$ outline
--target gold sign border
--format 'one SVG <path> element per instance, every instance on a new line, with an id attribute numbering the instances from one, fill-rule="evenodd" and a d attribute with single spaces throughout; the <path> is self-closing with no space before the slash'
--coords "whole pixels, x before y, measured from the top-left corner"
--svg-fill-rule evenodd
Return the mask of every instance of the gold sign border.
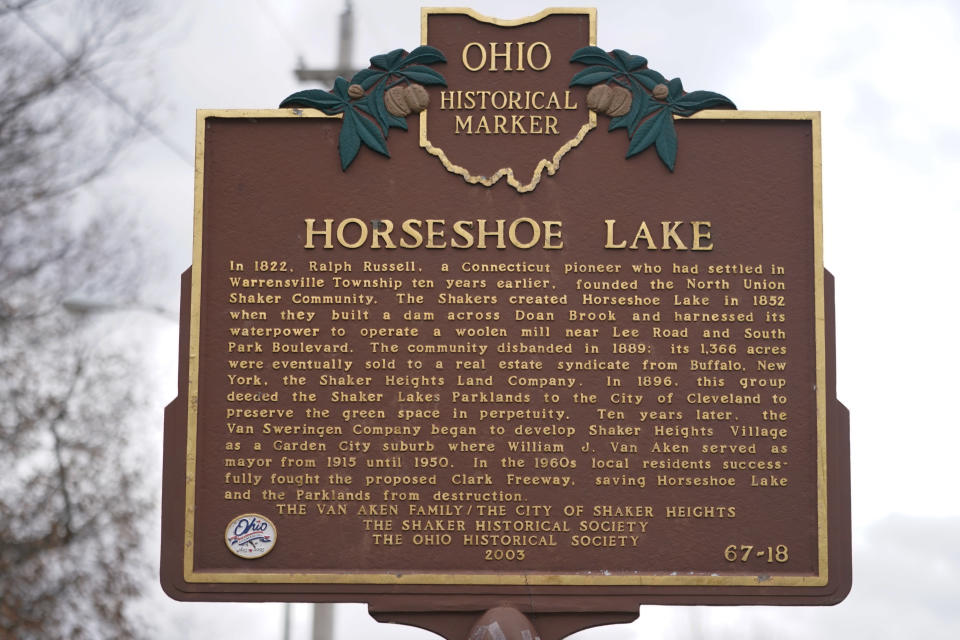
<path id="1" fill-rule="evenodd" d="M 518 180 L 512 168 L 508 167 L 500 168 L 490 176 L 473 175 L 468 169 L 451 161 L 442 148 L 434 146 L 430 141 L 427 134 L 427 110 L 420 112 L 420 146 L 430 154 L 438 158 L 447 170 L 462 177 L 467 183 L 478 184 L 489 187 L 495 184 L 502 178 L 506 177 L 507 183 L 521 193 L 533 191 L 539 183 L 545 170 L 551 177 L 559 168 L 561 159 L 572 149 L 580 144 L 588 132 L 597 127 L 597 117 L 594 111 L 588 109 L 588 120 L 579 130 L 576 136 L 561 146 L 551 159 L 544 158 L 539 161 L 530 182 L 525 184 Z M 596 26 L 597 10 L 593 8 L 548 8 L 528 17 L 508 20 L 487 16 L 468 8 L 421 8 L 421 45 L 428 45 L 428 19 L 430 15 L 447 15 L 452 14 L 465 15 L 477 21 L 504 27 L 510 27 L 534 23 L 552 15 L 587 15 L 589 19 L 589 46 L 596 46 Z"/>
<path id="2" fill-rule="evenodd" d="M 194 569 L 198 415 L 199 401 L 198 392 L 201 308 L 204 152 L 206 118 L 331 118 L 318 111 L 294 109 L 270 110 L 197 110 L 193 262 L 192 271 L 188 375 L 188 409 L 186 453 L 186 485 L 183 569 L 185 582 L 252 584 L 276 583 L 311 584 L 426 585 L 633 586 L 693 586 L 822 587 L 828 584 L 826 372 L 826 349 L 822 217 L 821 121 L 819 112 L 791 112 L 710 110 L 697 113 L 691 119 L 714 120 L 798 120 L 811 122 L 813 175 L 815 335 L 816 351 L 818 572 L 814 575 L 783 576 L 704 573 L 632 573 L 582 572 L 578 573 L 510 572 L 441 573 L 431 572 L 316 572 L 256 573 L 243 571 L 201 572 Z"/>

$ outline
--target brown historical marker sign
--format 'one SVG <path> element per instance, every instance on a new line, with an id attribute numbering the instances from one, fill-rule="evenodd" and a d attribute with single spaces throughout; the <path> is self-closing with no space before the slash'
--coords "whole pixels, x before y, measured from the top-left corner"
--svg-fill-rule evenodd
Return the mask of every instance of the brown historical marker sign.
<path id="1" fill-rule="evenodd" d="M 641 56 L 596 48 L 594 10 L 552 10 L 517 22 L 494 20 L 466 10 L 425 10 L 422 47 L 373 57 L 370 68 L 326 91 L 295 93 L 280 110 L 198 112 L 195 260 L 185 279 L 180 394 L 167 413 L 162 579 L 167 592 L 180 599 L 366 601 L 383 619 L 412 621 L 445 632 L 498 604 L 539 612 L 580 612 L 580 625 L 630 617 L 638 603 L 825 604 L 842 600 L 850 584 L 849 493 L 846 411 L 835 398 L 831 280 L 822 263 L 819 114 L 738 111 L 719 93 L 687 90 L 651 69 Z"/>

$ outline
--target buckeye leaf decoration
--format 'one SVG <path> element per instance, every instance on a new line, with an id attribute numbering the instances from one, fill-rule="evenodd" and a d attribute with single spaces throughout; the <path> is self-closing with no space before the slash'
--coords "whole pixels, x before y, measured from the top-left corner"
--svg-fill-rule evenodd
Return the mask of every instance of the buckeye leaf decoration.
<path id="1" fill-rule="evenodd" d="M 357 72 L 349 82 L 341 76 L 337 78 L 331 91 L 312 89 L 293 93 L 280 103 L 280 108 L 301 107 L 317 109 L 328 115 L 342 115 L 342 124 L 338 144 L 342 170 L 346 170 L 358 154 L 361 146 L 365 146 L 389 158 L 386 142 L 390 127 L 407 130 L 405 116 L 426 109 L 426 92 L 422 85 L 446 85 L 444 76 L 426 65 L 447 61 L 442 53 L 434 47 L 421 46 L 406 54 L 402 48 L 370 58 L 371 67 Z"/>
<path id="2" fill-rule="evenodd" d="M 631 157 L 654 145 L 662 162 L 673 172 L 676 163 L 678 142 L 673 116 L 689 116 L 703 109 L 721 108 L 736 109 L 735 105 L 723 95 L 708 91 L 684 92 L 680 78 L 668 80 L 658 72 L 649 68 L 645 58 L 618 49 L 608 53 L 598 47 L 590 46 L 576 50 L 570 60 L 587 66 L 571 78 L 570 86 L 592 86 L 587 98 L 588 107 L 612 117 L 608 130 L 626 129 L 629 141 L 626 157 Z M 624 105 L 627 92 L 630 100 L 629 109 Z M 622 95 L 621 99 L 613 99 L 617 91 Z"/>

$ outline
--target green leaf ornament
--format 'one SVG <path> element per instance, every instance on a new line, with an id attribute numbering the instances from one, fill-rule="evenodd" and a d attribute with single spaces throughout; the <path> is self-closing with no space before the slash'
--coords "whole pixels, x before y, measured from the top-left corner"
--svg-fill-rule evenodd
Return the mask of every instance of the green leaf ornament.
<path id="1" fill-rule="evenodd" d="M 447 61 L 441 51 L 431 46 L 420 46 L 407 53 L 401 48 L 370 58 L 371 67 L 357 72 L 349 82 L 341 76 L 337 78 L 331 91 L 311 89 L 291 94 L 280 103 L 280 108 L 300 107 L 317 109 L 328 115 L 343 115 L 338 145 L 342 171 L 346 170 L 358 155 L 361 147 L 365 146 L 389 158 L 386 141 L 390 128 L 408 129 L 405 119 L 389 112 L 385 103 L 385 92 L 393 86 L 411 84 L 447 86 L 443 75 L 426 65 Z M 363 95 L 356 89 L 354 85 L 363 89 Z M 351 86 L 357 97 L 351 96 Z"/>
<path id="2" fill-rule="evenodd" d="M 673 116 L 686 117 L 705 109 L 737 109 L 731 100 L 720 94 L 708 91 L 685 92 L 679 77 L 668 81 L 661 73 L 648 68 L 646 58 L 617 49 L 609 53 L 595 46 L 580 48 L 572 54 L 570 61 L 588 66 L 573 76 L 569 85 L 591 87 L 606 85 L 617 85 L 629 89 L 631 97 L 630 110 L 621 116 L 622 110 L 612 118 L 607 131 L 626 129 L 629 141 L 626 158 L 636 155 L 654 145 L 659 158 L 670 171 L 674 171 L 677 159 L 678 139 Z"/>

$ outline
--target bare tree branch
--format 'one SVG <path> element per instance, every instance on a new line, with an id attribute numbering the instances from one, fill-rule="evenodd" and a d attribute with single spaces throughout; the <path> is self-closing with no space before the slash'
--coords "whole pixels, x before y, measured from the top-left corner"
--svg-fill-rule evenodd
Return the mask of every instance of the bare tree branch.
<path id="1" fill-rule="evenodd" d="M 112 206 L 98 214 L 73 207 L 78 189 L 104 176 L 140 124 L 131 120 L 119 131 L 103 110 L 115 109 L 103 95 L 112 85 L 97 75 L 127 56 L 133 12 L 142 6 L 133 0 L 0 0 L 0 187 L 0 469 L 0 638 L 138 638 L 145 634 L 131 616 L 128 600 L 137 594 L 142 576 L 141 523 L 150 505 L 132 446 L 129 421 L 138 404 L 131 383 L 136 377 L 134 346 L 94 336 L 83 328 L 92 324 L 68 313 L 62 304 L 68 297 L 86 293 L 135 300 L 138 287 L 137 245 Z"/>

